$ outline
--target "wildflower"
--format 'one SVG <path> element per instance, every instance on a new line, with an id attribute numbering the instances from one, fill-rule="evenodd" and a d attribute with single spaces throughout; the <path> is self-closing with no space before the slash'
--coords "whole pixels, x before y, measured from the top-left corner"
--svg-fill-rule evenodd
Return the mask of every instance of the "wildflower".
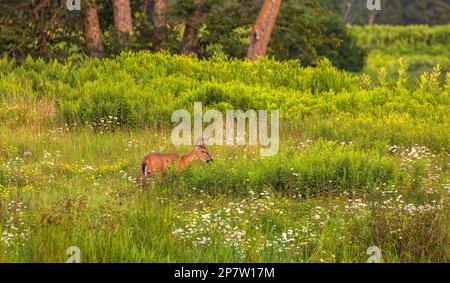
<path id="1" fill-rule="evenodd" d="M 88 165 L 86 165 L 83 169 L 82 167 L 82 171 L 93 171 L 94 169 L 92 166 Z"/>

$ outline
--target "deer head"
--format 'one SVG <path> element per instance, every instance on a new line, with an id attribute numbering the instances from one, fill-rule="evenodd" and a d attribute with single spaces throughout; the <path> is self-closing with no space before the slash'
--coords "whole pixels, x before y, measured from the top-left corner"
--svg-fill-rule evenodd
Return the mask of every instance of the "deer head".
<path id="1" fill-rule="evenodd" d="M 213 162 L 213 158 L 212 157 L 209 153 L 204 143 L 204 138 L 202 137 L 196 140 L 196 146 L 193 152 L 195 154 L 196 158 L 206 162 L 207 163 Z"/>

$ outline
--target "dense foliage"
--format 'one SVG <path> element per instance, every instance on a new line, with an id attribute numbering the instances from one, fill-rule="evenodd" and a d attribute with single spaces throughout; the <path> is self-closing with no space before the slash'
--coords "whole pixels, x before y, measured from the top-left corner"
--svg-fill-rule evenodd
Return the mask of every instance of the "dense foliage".
<path id="1" fill-rule="evenodd" d="M 359 25 L 367 25 L 370 16 L 374 16 L 374 23 L 378 24 L 393 25 L 446 25 L 450 23 L 450 3 L 445 0 L 380 0 L 381 11 L 369 11 L 367 8 L 367 0 L 319 0 L 323 5 L 340 14 L 348 23 Z"/>
<path id="2" fill-rule="evenodd" d="M 425 49 L 450 45 L 450 25 L 437 26 L 433 27 L 423 26 L 398 26 L 376 25 L 369 27 L 360 27 L 356 26 L 352 28 L 352 31 L 361 46 L 368 49 L 381 49 L 391 47 L 395 48 L 425 51 Z"/>
<path id="3" fill-rule="evenodd" d="M 365 54 L 362 48 L 358 47 L 343 21 L 335 14 L 319 5 L 316 0 L 301 1 L 283 1 L 282 9 L 278 18 L 274 33 L 269 45 L 269 55 L 279 60 L 298 59 L 304 65 L 316 65 L 321 58 L 327 57 L 339 68 L 355 71 L 360 71 L 364 64 Z M 65 6 L 65 1 L 56 1 L 51 5 L 31 5 L 28 0 L 16 0 L 12 3 L 4 0 L 0 2 L 0 26 L 2 30 L 0 37 L 0 54 L 5 53 L 21 61 L 28 55 L 50 59 L 66 60 L 71 57 L 78 57 L 83 50 L 81 11 L 68 11 Z M 231 57 L 244 58 L 248 47 L 248 34 L 258 14 L 262 0 L 236 1 L 221 1 L 207 0 L 202 8 L 203 20 L 195 53 L 201 58 L 209 58 L 215 53 L 219 52 Z M 194 1 L 169 1 L 167 16 L 168 27 L 163 31 L 165 41 L 163 47 L 172 53 L 179 53 L 182 47 L 185 23 L 189 21 L 189 13 L 194 8 Z M 143 1 L 131 1 L 134 23 L 134 35 L 129 50 L 151 50 L 155 48 L 154 26 L 152 20 L 143 11 Z M 96 1 L 107 56 L 114 56 L 124 49 L 118 42 L 113 20 L 112 1 Z"/>
<path id="4" fill-rule="evenodd" d="M 215 56 L 208 60 L 144 51 L 137 53 L 125 53 L 113 59 L 95 59 L 83 58 L 65 63 L 28 58 L 22 65 L 16 66 L 5 57 L 0 62 L 0 262 L 41 261 L 66 262 L 68 246 L 76 245 L 82 250 L 82 262 L 196 262 L 200 261 L 253 262 L 367 262 L 367 247 L 374 245 L 382 248 L 382 262 L 448 262 L 450 258 L 449 209 L 450 77 L 447 73 L 445 84 L 439 81 L 440 69 L 422 75 L 417 82 L 410 81 L 405 65 L 398 69 L 398 79 L 381 74 L 375 81 L 366 75 L 360 77 L 338 70 L 324 59 L 316 68 L 302 67 L 295 61 L 278 62 L 268 59 L 253 63 Z M 281 109 L 280 152 L 275 156 L 261 158 L 258 146 L 207 146 L 215 161 L 211 165 L 195 163 L 184 172 L 178 172 L 172 167 L 166 179 L 158 175 L 144 184 L 139 176 L 141 159 L 149 151 L 187 153 L 193 147 L 173 145 L 170 140 L 170 115 L 174 109 L 191 109 L 194 101 L 202 101 L 206 109 Z"/>
<path id="5" fill-rule="evenodd" d="M 202 44 L 206 59 L 146 51 L 124 52 L 113 58 L 91 59 L 76 51 L 68 60 L 45 60 L 32 53 L 20 62 L 14 60 L 34 50 L 39 41 L 24 42 L 22 53 L 0 58 L 0 262 L 67 262 L 69 246 L 80 247 L 82 262 L 367 262 L 367 247 L 376 246 L 382 250 L 381 262 L 450 262 L 450 74 L 448 70 L 448 27 L 372 27 L 351 29 L 358 42 L 370 51 L 366 68 L 373 75 L 349 73 L 338 69 L 327 59 L 310 59 L 316 67 L 303 67 L 298 61 L 266 59 L 253 62 L 231 58 L 216 52 L 232 46 L 229 42 L 205 40 Z M 197 161 L 181 173 L 171 166 L 166 177 L 157 174 L 146 181 L 140 177 L 142 159 L 147 152 L 187 154 L 193 146 L 175 146 L 171 140 L 171 113 L 178 108 L 192 111 L 194 100 L 203 102 L 203 109 L 280 109 L 280 152 L 275 156 L 261 157 L 259 145 L 207 145 L 214 162 L 207 165 Z M 23 35 L 7 28 L 1 35 L 13 50 Z M 424 60 L 429 63 L 422 74 L 414 67 Z M 116 52 L 112 35 L 107 48 Z M 312 39 L 309 52 L 321 44 Z M 331 19 L 317 18 L 321 21 L 338 23 Z M 238 29 L 236 34 L 245 35 L 245 29 Z M 278 49 L 288 48 L 291 40 Z"/>
<path id="6" fill-rule="evenodd" d="M 367 129 L 362 134 L 369 139 L 381 133 L 386 141 L 403 144 L 415 141 L 434 148 L 448 147 L 450 139 L 449 133 L 445 129 L 449 128 L 448 111 L 450 82 L 448 74 L 444 85 L 440 83 L 441 72 L 438 68 L 433 72 L 422 76 L 417 83 L 408 78 L 405 65 L 399 70 L 399 78 L 391 79 L 382 74 L 374 81 L 366 76 L 359 77 L 335 69 L 328 60 L 322 61 L 317 68 L 303 68 L 295 61 L 278 62 L 270 60 L 264 60 L 256 64 L 237 60 L 230 60 L 217 56 L 207 61 L 189 57 L 167 55 L 163 53 L 155 54 L 141 52 L 137 54 L 125 53 L 115 59 L 95 60 L 84 59 L 76 63 L 62 64 L 55 61 L 46 64 L 42 59 L 34 60 L 30 58 L 18 68 L 12 68 L 12 62 L 5 58 L 1 62 L 0 97 L 4 99 L 15 97 L 39 99 L 45 98 L 54 101 L 65 121 L 70 124 L 81 124 L 97 122 L 110 116 L 116 117 L 121 125 L 135 128 L 152 126 L 157 127 L 169 126 L 171 114 L 175 109 L 185 108 L 191 109 L 194 101 L 202 101 L 205 108 L 232 109 L 280 109 L 282 119 L 295 119 L 305 131 L 313 116 L 321 130 L 320 136 L 352 138 L 356 132 L 349 130 L 356 125 L 366 125 Z"/>
<path id="7" fill-rule="evenodd" d="M 450 50 L 448 47 L 450 44 L 450 25 L 430 27 L 426 26 L 394 26 L 376 25 L 369 27 L 352 27 L 352 34 L 356 37 L 358 44 L 368 50 L 369 52 L 364 72 L 376 77 L 380 69 L 384 68 L 390 77 L 395 76 L 399 67 L 398 59 L 403 58 L 407 60 L 407 69 L 411 76 L 418 78 L 422 72 L 430 72 L 438 64 L 444 73 L 450 71 Z M 445 78 L 441 76 L 441 81 Z"/>

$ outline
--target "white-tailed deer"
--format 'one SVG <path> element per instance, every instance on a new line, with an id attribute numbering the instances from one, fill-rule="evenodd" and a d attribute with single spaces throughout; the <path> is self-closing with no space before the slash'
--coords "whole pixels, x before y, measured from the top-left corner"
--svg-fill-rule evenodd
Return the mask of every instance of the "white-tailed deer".
<path id="1" fill-rule="evenodd" d="M 201 142 L 197 142 L 195 148 L 189 153 L 185 155 L 179 155 L 175 153 L 162 154 L 156 153 L 150 153 L 145 156 L 143 161 L 141 165 L 142 175 L 144 179 L 152 175 L 156 172 L 161 172 L 165 175 L 167 175 L 169 166 L 171 164 L 175 164 L 178 171 L 182 171 L 186 169 L 194 160 L 201 160 L 209 163 L 213 161 L 213 159 L 206 148 L 203 139 L 201 139 Z"/>

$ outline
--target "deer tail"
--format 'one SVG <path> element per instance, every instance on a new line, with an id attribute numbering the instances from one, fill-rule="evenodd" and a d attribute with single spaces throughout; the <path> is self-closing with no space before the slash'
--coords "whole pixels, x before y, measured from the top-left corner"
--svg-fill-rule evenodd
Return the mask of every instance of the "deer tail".
<path id="1" fill-rule="evenodd" d="M 141 165 L 141 168 L 143 177 L 147 177 L 148 172 L 147 167 L 147 162 L 143 161 Z"/>

